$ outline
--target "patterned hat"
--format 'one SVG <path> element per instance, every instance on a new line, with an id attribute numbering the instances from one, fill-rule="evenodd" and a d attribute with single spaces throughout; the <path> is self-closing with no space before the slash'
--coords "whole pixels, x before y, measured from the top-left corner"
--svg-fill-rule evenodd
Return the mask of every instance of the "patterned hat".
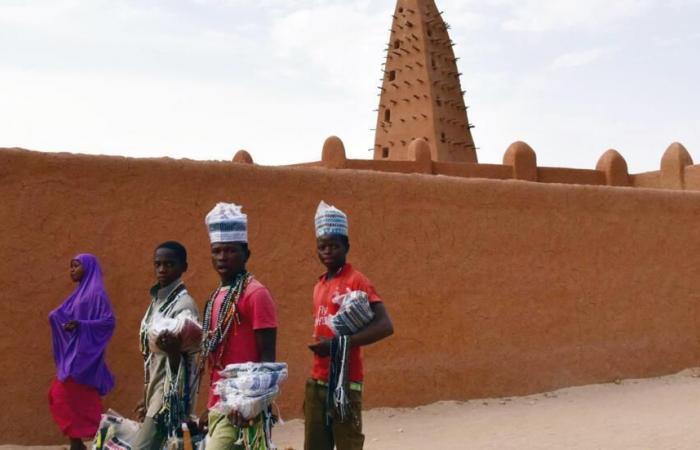
<path id="1" fill-rule="evenodd" d="M 248 243 L 247 222 L 247 215 L 241 212 L 241 206 L 235 204 L 219 203 L 207 214 L 205 221 L 208 228 L 211 243 L 228 242 L 241 242 Z"/>
<path id="2" fill-rule="evenodd" d="M 334 234 L 348 236 L 348 223 L 346 214 L 333 206 L 327 204 L 323 201 L 321 201 L 317 209 L 315 217 L 316 237 L 318 237 L 329 234 Z"/>

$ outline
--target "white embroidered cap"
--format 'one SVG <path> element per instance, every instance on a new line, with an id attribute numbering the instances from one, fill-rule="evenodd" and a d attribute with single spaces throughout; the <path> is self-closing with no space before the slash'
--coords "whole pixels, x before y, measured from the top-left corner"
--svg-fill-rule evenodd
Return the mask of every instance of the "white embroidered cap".
<path id="1" fill-rule="evenodd" d="M 346 214 L 333 206 L 321 201 L 316 212 L 315 219 L 316 237 L 318 237 L 329 234 L 335 234 L 348 236 L 348 222 Z"/>
<path id="2" fill-rule="evenodd" d="M 208 228 L 211 243 L 226 242 L 241 242 L 248 243 L 248 238 L 247 215 L 241 212 L 241 206 L 235 204 L 223 203 L 218 203 L 207 215 L 205 221 Z"/>

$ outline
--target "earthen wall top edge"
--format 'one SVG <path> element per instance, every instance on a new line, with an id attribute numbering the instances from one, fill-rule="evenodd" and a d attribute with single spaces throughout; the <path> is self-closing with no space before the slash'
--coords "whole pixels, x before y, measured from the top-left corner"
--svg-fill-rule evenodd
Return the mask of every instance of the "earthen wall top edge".
<path id="1" fill-rule="evenodd" d="M 555 191 L 597 191 L 622 195 L 659 196 L 663 198 L 685 198 L 692 197 L 700 200 L 700 191 L 684 190 L 675 190 L 645 187 L 573 184 L 563 183 L 544 183 L 512 179 L 498 179 L 414 173 L 401 173 L 356 169 L 327 169 L 321 166 L 306 165 L 302 166 L 264 166 L 252 164 L 239 164 L 228 161 L 206 161 L 187 159 L 176 159 L 168 157 L 152 158 L 141 158 L 107 155 L 93 155 L 65 152 L 56 153 L 31 150 L 20 148 L 0 148 L 0 186 L 3 178 L 8 174 L 3 158 L 10 162 L 20 160 L 24 162 L 35 164 L 44 162 L 54 164 L 61 161 L 81 163 L 100 166 L 120 165 L 124 164 L 128 167 L 148 168 L 148 166 L 180 168 L 180 169 L 227 171 L 235 173 L 241 171 L 255 171 L 260 173 L 277 174 L 287 173 L 291 176 L 320 175 L 341 178 L 358 178 L 375 183 L 379 178 L 391 184 L 415 183 L 417 179 L 422 183 L 434 186 L 442 185 L 446 187 L 464 185 L 488 187 L 503 189 L 509 186 L 518 186 L 519 190 L 550 192 Z M 568 169 L 570 170 L 595 171 L 595 169 Z"/>

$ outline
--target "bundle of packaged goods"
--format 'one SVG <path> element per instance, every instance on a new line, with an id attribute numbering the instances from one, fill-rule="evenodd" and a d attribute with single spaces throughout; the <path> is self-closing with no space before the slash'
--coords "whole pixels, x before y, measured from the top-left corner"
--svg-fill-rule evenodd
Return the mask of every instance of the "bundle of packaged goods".
<path id="1" fill-rule="evenodd" d="M 166 333 L 179 337 L 182 353 L 189 353 L 199 350 L 201 344 L 202 334 L 202 326 L 190 311 L 184 311 L 173 318 L 165 317 L 155 317 L 148 331 L 148 340 L 150 351 L 154 353 L 162 353 L 162 350 L 158 347 L 157 342 L 159 337 Z"/>
<path id="2" fill-rule="evenodd" d="M 252 419 L 264 412 L 270 407 L 280 391 L 279 386 L 288 376 L 287 363 L 250 363 L 232 364 L 223 369 L 220 373 L 223 378 L 216 383 L 215 392 L 221 398 L 214 408 L 217 412 L 226 415 L 236 412 L 246 419 Z"/>
<path id="3" fill-rule="evenodd" d="M 354 334 L 363 328 L 372 321 L 374 315 L 369 302 L 367 294 L 363 291 L 352 291 L 334 298 L 334 303 L 339 304 L 339 309 L 336 314 L 328 317 L 327 322 L 328 327 L 333 331 L 336 336 L 349 336 Z"/>

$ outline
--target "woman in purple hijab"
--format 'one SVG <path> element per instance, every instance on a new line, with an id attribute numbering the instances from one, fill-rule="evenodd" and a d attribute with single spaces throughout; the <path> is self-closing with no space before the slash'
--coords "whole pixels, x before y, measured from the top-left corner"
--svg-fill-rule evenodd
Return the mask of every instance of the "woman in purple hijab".
<path id="1" fill-rule="evenodd" d="M 70 272 L 71 279 L 79 284 L 60 306 L 48 315 L 52 333 L 53 352 L 57 373 L 49 392 L 49 406 L 54 419 L 63 432 L 70 440 L 71 450 L 85 450 L 82 440 L 94 436 L 98 428 L 102 411 L 101 397 L 111 391 L 114 386 L 114 378 L 104 360 L 105 351 L 115 328 L 115 320 L 109 300 L 104 288 L 101 269 L 97 258 L 90 254 L 79 254 L 71 261 Z"/>

